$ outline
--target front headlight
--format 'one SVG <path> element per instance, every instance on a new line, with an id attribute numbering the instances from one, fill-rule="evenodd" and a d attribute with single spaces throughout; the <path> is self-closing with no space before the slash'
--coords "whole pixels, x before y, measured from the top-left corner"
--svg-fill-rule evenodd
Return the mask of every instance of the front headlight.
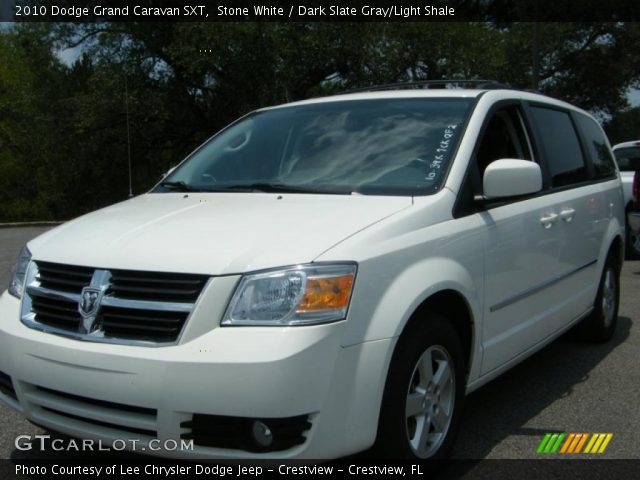
<path id="1" fill-rule="evenodd" d="M 28 266 L 31 260 L 31 253 L 25 245 L 20 254 L 18 260 L 12 272 L 12 276 L 8 290 L 10 294 L 20 299 L 24 289 L 24 285 L 27 269 Z"/>
<path id="2" fill-rule="evenodd" d="M 292 267 L 292 268 L 245 275 L 238 285 L 221 323 L 227 325 L 280 326 L 287 325 L 307 325 L 339 321 L 346 317 L 356 272 L 356 264 L 321 264 Z"/>

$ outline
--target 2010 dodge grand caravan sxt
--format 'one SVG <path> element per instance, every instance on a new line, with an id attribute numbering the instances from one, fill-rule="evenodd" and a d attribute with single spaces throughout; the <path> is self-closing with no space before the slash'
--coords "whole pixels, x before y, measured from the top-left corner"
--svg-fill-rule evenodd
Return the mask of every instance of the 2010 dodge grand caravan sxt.
<path id="1" fill-rule="evenodd" d="M 619 298 L 619 277 L 624 245 L 623 192 L 608 140 L 594 119 L 583 111 L 545 96 L 505 89 L 397 89 L 322 98 L 259 110 L 242 118 L 203 144 L 149 193 L 71 221 L 29 242 L 21 253 L 8 291 L 0 299 L 0 399 L 39 425 L 74 436 L 104 441 L 135 437 L 143 444 L 154 439 L 193 439 L 193 450 L 154 452 L 168 456 L 196 458 L 332 458 L 382 445 L 385 456 L 437 459 L 447 454 L 458 426 L 465 394 L 483 385 L 572 327 L 590 341 L 607 341 L 615 329 Z"/>

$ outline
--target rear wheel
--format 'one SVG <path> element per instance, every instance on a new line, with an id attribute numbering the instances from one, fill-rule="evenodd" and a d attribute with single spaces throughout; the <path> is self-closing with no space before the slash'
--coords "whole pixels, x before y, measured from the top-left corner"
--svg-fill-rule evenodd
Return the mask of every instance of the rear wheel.
<path id="1" fill-rule="evenodd" d="M 619 306 L 620 285 L 619 276 L 620 272 L 615 258 L 609 255 L 602 274 L 592 313 L 582 321 L 578 328 L 579 337 L 584 340 L 598 343 L 607 341 L 613 336 L 617 323 L 617 318 Z"/>
<path id="2" fill-rule="evenodd" d="M 438 315 L 430 316 L 409 326 L 400 339 L 394 353 L 385 388 L 376 444 L 378 454 L 385 457 L 436 460 L 445 458 L 451 449 L 457 429 L 464 396 L 466 373 L 463 350 L 456 331 L 446 319 Z"/>

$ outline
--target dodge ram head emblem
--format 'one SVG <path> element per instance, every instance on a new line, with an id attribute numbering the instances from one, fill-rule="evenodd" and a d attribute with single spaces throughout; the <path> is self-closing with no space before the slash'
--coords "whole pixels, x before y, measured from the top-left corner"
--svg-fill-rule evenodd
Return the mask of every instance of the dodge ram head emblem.
<path id="1" fill-rule="evenodd" d="M 90 333 L 94 330 L 95 322 L 104 290 L 100 288 L 88 287 L 83 288 L 79 302 L 78 309 L 82 317 L 82 322 L 80 328 L 80 333 Z"/>

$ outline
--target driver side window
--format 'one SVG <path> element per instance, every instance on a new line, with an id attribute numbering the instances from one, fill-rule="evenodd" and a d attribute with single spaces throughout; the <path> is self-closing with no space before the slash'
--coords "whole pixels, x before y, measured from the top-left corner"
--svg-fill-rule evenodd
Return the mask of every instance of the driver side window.
<path id="1" fill-rule="evenodd" d="M 513 159 L 532 160 L 530 145 L 524 126 L 523 120 L 517 108 L 513 107 L 500 110 L 494 114 L 490 120 L 479 145 L 476 156 L 476 161 L 481 179 L 489 164 L 496 160 L 503 159 Z"/>
<path id="2" fill-rule="evenodd" d="M 500 159 L 517 159 L 534 161 L 531 145 L 525 126 L 523 117 L 518 107 L 512 106 L 503 108 L 493 113 L 479 141 L 474 159 L 472 158 L 467 177 L 461 191 L 454 215 L 458 217 L 476 213 L 481 207 L 473 200 L 477 196 L 483 194 L 483 175 L 489 164 Z"/>

